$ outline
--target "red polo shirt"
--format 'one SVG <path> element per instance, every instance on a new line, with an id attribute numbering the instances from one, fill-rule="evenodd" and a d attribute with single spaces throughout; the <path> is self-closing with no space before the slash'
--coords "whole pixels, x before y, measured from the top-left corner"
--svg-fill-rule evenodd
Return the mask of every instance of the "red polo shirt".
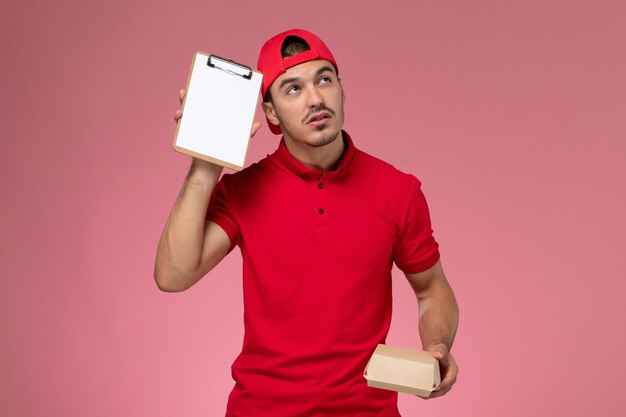
<path id="1" fill-rule="evenodd" d="M 214 190 L 206 217 L 221 226 L 231 239 L 231 248 L 239 245 L 243 259 L 244 322 L 245 332 L 242 350 L 231 369 L 236 384 L 229 398 L 227 416 L 317 417 L 326 416 L 398 416 L 396 393 L 367 387 L 363 372 L 368 359 L 378 343 L 384 343 L 390 325 L 392 308 L 391 271 L 393 262 L 406 273 L 425 271 L 439 260 L 438 246 L 433 237 L 427 205 L 417 179 L 355 148 L 349 136 L 343 132 L 346 149 L 335 171 L 324 173 L 308 169 L 289 153 L 283 140 L 276 152 L 238 173 L 224 175 Z"/>

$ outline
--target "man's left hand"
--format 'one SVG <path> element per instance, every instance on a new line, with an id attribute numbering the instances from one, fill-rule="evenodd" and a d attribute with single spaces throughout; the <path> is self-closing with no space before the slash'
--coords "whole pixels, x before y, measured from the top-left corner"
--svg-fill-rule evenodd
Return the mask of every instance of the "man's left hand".
<path id="1" fill-rule="evenodd" d="M 440 343 L 427 348 L 424 350 L 431 352 L 433 355 L 439 362 L 441 377 L 441 383 L 436 387 L 428 398 L 436 398 L 445 395 L 452 387 L 456 381 L 458 372 L 458 367 L 448 347 L 444 344 Z"/>

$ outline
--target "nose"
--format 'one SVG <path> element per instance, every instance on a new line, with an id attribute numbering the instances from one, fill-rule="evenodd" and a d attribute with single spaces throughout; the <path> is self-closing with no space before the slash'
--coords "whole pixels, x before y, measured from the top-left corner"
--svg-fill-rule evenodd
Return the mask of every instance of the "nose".
<path id="1" fill-rule="evenodd" d="M 310 108 L 316 108 L 322 106 L 324 103 L 324 99 L 320 92 L 316 87 L 317 86 L 312 86 L 308 89 L 307 96 L 307 106 Z"/>

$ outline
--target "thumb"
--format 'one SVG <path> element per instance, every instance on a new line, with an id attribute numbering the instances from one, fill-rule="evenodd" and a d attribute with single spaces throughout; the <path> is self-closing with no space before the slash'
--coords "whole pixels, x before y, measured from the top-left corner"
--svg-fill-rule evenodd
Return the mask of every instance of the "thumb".
<path id="1" fill-rule="evenodd" d="M 443 344 L 439 343 L 428 348 L 424 350 L 426 350 L 432 353 L 433 357 L 440 361 L 447 358 L 449 351 L 447 347 Z"/>

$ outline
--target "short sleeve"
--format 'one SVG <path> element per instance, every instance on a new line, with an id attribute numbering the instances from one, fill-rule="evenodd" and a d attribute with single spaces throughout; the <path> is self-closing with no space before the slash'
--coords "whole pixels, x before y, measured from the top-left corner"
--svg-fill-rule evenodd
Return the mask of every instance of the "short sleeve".
<path id="1" fill-rule="evenodd" d="M 411 176 L 411 184 L 410 198 L 403 212 L 405 215 L 397 236 L 394 248 L 394 261 L 400 270 L 406 273 L 416 273 L 424 271 L 435 265 L 440 257 L 438 245 L 433 236 L 433 232 L 427 203 L 421 188 L 421 184 L 417 178 Z"/>
<path id="2" fill-rule="evenodd" d="M 206 214 L 206 220 L 211 221 L 219 225 L 227 234 L 231 242 L 229 252 L 238 244 L 240 237 L 240 229 L 231 212 L 230 207 L 229 196 L 227 182 L 227 176 L 223 176 L 216 185 L 210 199 Z"/>

